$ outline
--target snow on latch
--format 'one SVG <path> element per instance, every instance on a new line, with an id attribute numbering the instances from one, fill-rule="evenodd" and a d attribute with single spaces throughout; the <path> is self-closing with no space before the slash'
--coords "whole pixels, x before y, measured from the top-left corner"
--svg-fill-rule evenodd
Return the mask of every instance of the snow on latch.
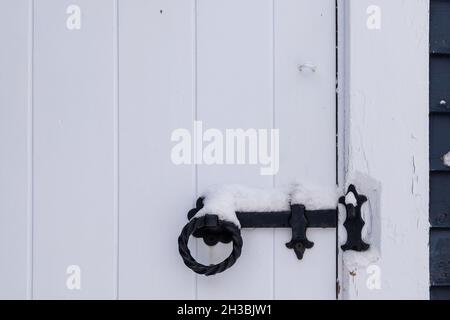
<path id="1" fill-rule="evenodd" d="M 357 205 L 357 200 L 353 192 L 350 192 L 346 195 L 345 200 L 345 204 L 352 204 L 355 208 Z"/>
<path id="2" fill-rule="evenodd" d="M 443 162 L 445 166 L 450 167 L 450 152 L 448 153 L 447 154 L 443 156 Z"/>
<path id="3" fill-rule="evenodd" d="M 290 210 L 290 204 L 304 204 L 307 210 L 318 210 L 335 208 L 339 197 L 337 188 L 330 190 L 321 190 L 307 189 L 299 184 L 293 184 L 289 186 L 277 189 L 273 189 L 251 188 L 239 185 L 218 185 L 210 188 L 202 194 L 204 201 L 204 207 L 195 216 L 200 217 L 209 214 L 217 215 L 222 220 L 231 222 L 240 228 L 239 220 L 237 219 L 236 212 L 277 212 Z"/>

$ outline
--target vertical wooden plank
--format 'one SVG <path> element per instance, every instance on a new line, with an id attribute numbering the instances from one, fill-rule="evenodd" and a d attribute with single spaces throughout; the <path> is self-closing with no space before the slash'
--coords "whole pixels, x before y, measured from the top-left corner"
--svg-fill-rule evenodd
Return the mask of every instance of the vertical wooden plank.
<path id="1" fill-rule="evenodd" d="M 310 1 L 306 0 L 275 0 L 275 126 L 280 129 L 280 170 L 276 178 L 276 185 L 283 185 L 295 180 L 310 188 L 331 192 L 336 184 L 336 148 L 335 51 L 335 0 Z M 308 236 L 315 244 L 311 250 L 307 250 L 302 261 L 298 261 L 294 254 L 283 246 L 291 237 L 290 230 L 276 230 L 274 251 L 275 299 L 334 299 L 336 294 L 335 290 L 336 278 L 336 233 L 334 229 L 308 230 Z M 299 73 L 298 66 L 305 63 L 310 63 L 317 66 L 316 73 L 306 69 Z"/>
<path id="2" fill-rule="evenodd" d="M 197 120 L 203 121 L 204 130 L 215 127 L 225 134 L 225 129 L 272 129 L 273 99 L 273 0 L 198 0 L 197 17 L 198 102 L 197 109 Z M 243 253 L 233 269 L 219 275 L 207 278 L 202 276 L 198 276 L 198 299 L 271 299 L 273 295 L 273 230 L 242 230 L 244 243 Z M 273 177 L 260 175 L 259 166 L 245 165 L 199 165 L 198 170 L 198 189 L 200 193 L 210 185 L 226 183 L 238 183 L 254 187 L 273 187 Z M 198 260 L 207 264 L 228 253 L 228 247 L 221 248 L 207 248 L 202 241 L 198 241 Z"/>
<path id="3" fill-rule="evenodd" d="M 177 249 L 177 238 L 183 226 L 187 221 L 187 213 L 194 203 L 194 165 L 175 165 L 171 160 L 171 148 L 176 144 L 170 141 L 172 132 L 179 128 L 191 129 L 193 123 L 194 101 L 194 0 L 159 0 L 155 1 L 135 0 L 119 2 L 120 121 L 120 251 L 119 255 L 120 289 L 120 298 L 157 299 L 191 299 L 195 297 L 195 276 L 183 263 Z"/>
<path id="4" fill-rule="evenodd" d="M 370 0 L 346 0 L 348 28 L 346 51 L 346 86 L 348 93 L 346 97 L 346 129 L 347 159 L 346 183 L 358 183 L 362 192 L 369 196 L 370 206 L 366 206 L 366 216 L 373 222 L 369 238 L 372 251 L 360 254 L 349 263 L 344 259 L 342 277 L 342 299 L 429 299 L 429 292 L 429 157 L 429 66 L 429 0 L 398 1 L 382 0 L 377 4 L 381 10 L 381 29 L 367 28 L 367 23 L 372 17 L 366 10 L 375 3 Z M 367 271 L 373 265 L 381 271 L 381 290 L 375 290 L 367 285 L 368 276 Z"/>
<path id="5" fill-rule="evenodd" d="M 336 89 L 337 97 L 336 101 L 337 131 L 337 180 L 339 187 L 338 189 L 344 194 L 346 190 L 345 182 L 346 174 L 346 136 L 345 123 L 346 119 L 345 114 L 345 105 L 347 97 L 345 68 L 346 66 L 346 50 L 345 46 L 346 42 L 346 36 L 349 26 L 346 22 L 347 4 L 347 0 L 337 0 L 336 3 L 336 48 L 337 60 L 336 58 L 337 82 Z M 336 299 L 341 300 L 343 296 L 342 284 L 343 282 L 343 257 L 344 251 L 338 250 L 337 255 L 336 274 L 337 272 L 336 289 Z M 345 231 L 342 222 L 346 214 L 340 205 L 338 213 L 337 246 L 341 245 L 340 239 Z"/>
<path id="6" fill-rule="evenodd" d="M 29 239 L 31 235 L 31 147 L 30 131 L 31 107 L 31 66 L 30 59 L 32 52 L 31 41 L 32 37 L 31 26 L 31 18 L 32 2 L 27 0 L 17 1 L 0 1 L 0 42 L 2 47 L 0 51 L 0 185 L 0 299 L 24 299 L 30 297 L 31 246 Z"/>
<path id="7" fill-rule="evenodd" d="M 40 0 L 35 3 L 34 109 L 34 297 L 39 298 L 84 298 L 115 298 L 115 266 L 116 262 L 114 205 L 115 175 L 115 146 L 114 39 L 115 10 L 114 1 L 104 0 L 95 1 L 83 0 Z M 77 21 L 66 19 L 76 19 L 77 9 L 81 10 L 81 28 L 77 29 Z M 81 271 L 80 289 L 77 288 L 77 271 Z"/>

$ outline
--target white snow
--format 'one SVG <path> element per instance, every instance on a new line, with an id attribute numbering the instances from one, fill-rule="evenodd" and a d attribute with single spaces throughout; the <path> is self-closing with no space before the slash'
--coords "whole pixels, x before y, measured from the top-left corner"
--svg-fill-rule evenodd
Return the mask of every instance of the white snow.
<path id="1" fill-rule="evenodd" d="M 348 204 L 352 204 L 355 208 L 357 205 L 357 200 L 353 192 L 349 192 L 346 196 L 345 199 L 345 203 Z"/>
<path id="2" fill-rule="evenodd" d="M 351 271 L 358 270 L 358 268 L 366 268 L 372 264 L 377 263 L 380 259 L 380 252 L 375 248 L 372 245 L 369 250 L 365 252 L 347 251 L 343 253 L 343 262 L 347 269 Z"/>
<path id="3" fill-rule="evenodd" d="M 196 215 L 197 218 L 209 214 L 216 214 L 222 220 L 231 222 L 240 228 L 239 220 L 237 219 L 236 212 L 275 212 L 286 211 L 290 209 L 290 204 L 304 204 L 307 210 L 317 210 L 335 208 L 337 205 L 338 196 L 337 187 L 331 190 L 307 189 L 299 184 L 293 184 L 289 186 L 277 189 L 251 188 L 239 185 L 217 185 L 210 188 L 201 195 L 204 197 L 204 206 Z"/>
<path id="4" fill-rule="evenodd" d="M 339 191 L 337 187 L 322 189 L 313 187 L 311 188 L 306 188 L 300 184 L 296 183 L 291 185 L 290 190 L 290 200 L 292 204 L 304 204 L 307 210 L 323 210 L 335 208 L 337 207 L 339 196 Z"/>
<path id="5" fill-rule="evenodd" d="M 448 153 L 447 154 L 443 156 L 443 161 L 445 166 L 450 167 L 450 152 Z"/>

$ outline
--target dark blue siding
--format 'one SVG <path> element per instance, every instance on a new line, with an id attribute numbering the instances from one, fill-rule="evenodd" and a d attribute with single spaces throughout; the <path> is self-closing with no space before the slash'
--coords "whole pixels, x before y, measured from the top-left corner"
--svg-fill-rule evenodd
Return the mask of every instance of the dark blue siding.
<path id="1" fill-rule="evenodd" d="M 434 229 L 431 231 L 430 252 L 432 257 L 430 265 L 431 283 L 432 286 L 450 286 L 450 234 L 447 229 L 442 230 Z"/>
<path id="2" fill-rule="evenodd" d="M 450 11 L 450 7 L 449 0 L 431 0 L 430 21 L 430 47 L 432 53 L 446 53 L 450 52 Z"/>
<path id="3" fill-rule="evenodd" d="M 431 55 L 430 60 L 430 110 L 433 112 L 444 112 L 450 114 L 450 92 L 448 89 L 450 86 L 450 60 L 447 55 Z M 446 101 L 448 105 L 441 105 L 441 101 Z M 449 33 L 450 35 L 450 28 Z"/>
<path id="4" fill-rule="evenodd" d="M 444 171 L 450 171 L 450 167 L 445 166 L 443 160 L 444 155 L 450 152 L 450 114 L 442 114 L 432 113 L 430 116 L 430 167 L 431 171 L 435 172 Z M 450 89 L 450 85 L 448 88 Z"/>
<path id="5" fill-rule="evenodd" d="M 450 287 L 432 287 L 431 290 L 431 299 L 434 300 L 450 300 Z"/>
<path id="6" fill-rule="evenodd" d="M 430 209 L 430 222 L 433 228 L 437 229 L 440 228 L 450 228 L 450 196 L 449 198 L 450 190 L 450 172 L 432 172 L 430 176 L 430 190 L 431 188 L 430 201 L 431 204 Z"/>
<path id="7" fill-rule="evenodd" d="M 450 0 L 431 0 L 430 21 L 430 171 L 430 222 L 431 226 L 430 237 L 430 279 L 431 287 L 430 294 L 432 300 L 450 300 L 450 167 L 445 166 L 443 162 L 443 156 L 450 152 Z"/>

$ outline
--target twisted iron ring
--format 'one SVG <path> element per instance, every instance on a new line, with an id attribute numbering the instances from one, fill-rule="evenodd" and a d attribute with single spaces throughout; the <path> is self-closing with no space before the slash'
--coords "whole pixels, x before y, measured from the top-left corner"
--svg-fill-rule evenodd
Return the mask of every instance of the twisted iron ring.
<path id="1" fill-rule="evenodd" d="M 207 216 L 200 217 L 191 219 L 189 223 L 185 225 L 178 239 L 179 252 L 186 266 L 198 274 L 209 276 L 223 272 L 233 266 L 238 258 L 240 257 L 243 243 L 240 230 L 237 226 L 230 222 L 219 220 L 217 217 L 217 227 L 230 234 L 233 244 L 233 249 L 229 257 L 220 263 L 207 266 L 197 262 L 192 256 L 188 246 L 188 242 L 190 237 L 194 232 L 203 228 L 207 228 L 208 226 L 206 222 Z"/>

